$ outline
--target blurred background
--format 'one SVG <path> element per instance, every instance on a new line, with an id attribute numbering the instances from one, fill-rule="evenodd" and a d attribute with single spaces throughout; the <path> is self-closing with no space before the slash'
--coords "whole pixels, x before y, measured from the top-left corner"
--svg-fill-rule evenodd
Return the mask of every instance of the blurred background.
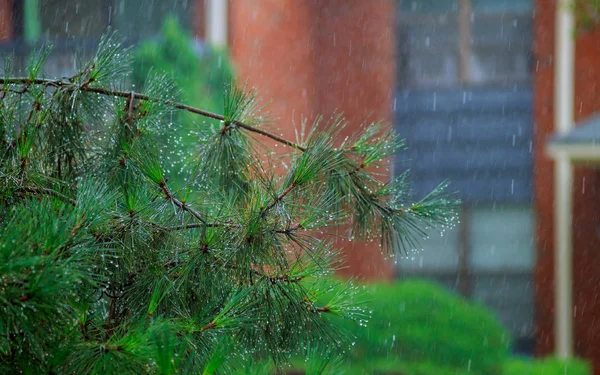
<path id="1" fill-rule="evenodd" d="M 596 143 L 600 141 L 599 95 L 600 73 L 600 1 L 591 0 L 269 0 L 0 0 L 0 50 L 3 56 L 13 55 L 12 65 L 23 69 L 32 50 L 49 41 L 55 45 L 45 73 L 51 76 L 68 76 L 95 50 L 102 35 L 112 29 L 130 46 L 135 57 L 132 85 L 139 88 L 150 69 L 169 72 L 182 89 L 185 103 L 222 113 L 222 85 L 232 77 L 257 87 L 282 135 L 293 139 L 302 121 L 343 111 L 351 125 L 343 135 L 352 134 L 364 121 L 387 120 L 405 137 L 408 148 L 390 162 L 390 175 L 410 169 L 415 198 L 422 197 L 445 179 L 462 202 L 459 225 L 443 233 L 430 233 L 422 248 L 387 260 L 376 246 L 357 243 L 345 249 L 348 266 L 341 274 L 369 281 L 375 297 L 374 330 L 362 334 L 354 360 L 380 356 L 382 365 L 370 361 L 364 373 L 400 368 L 406 374 L 463 373 L 532 373 L 534 364 L 549 369 L 543 374 L 586 373 L 590 370 L 578 362 L 534 361 L 526 358 L 556 355 L 561 361 L 580 356 L 600 369 L 600 340 L 598 286 L 600 279 L 600 225 Z M 192 119 L 181 119 L 181 134 L 188 134 Z"/>

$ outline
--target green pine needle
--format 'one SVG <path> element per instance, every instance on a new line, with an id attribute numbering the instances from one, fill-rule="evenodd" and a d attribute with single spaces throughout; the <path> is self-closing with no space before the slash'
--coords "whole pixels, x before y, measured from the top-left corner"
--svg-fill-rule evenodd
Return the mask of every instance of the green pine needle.
<path id="1" fill-rule="evenodd" d="M 298 358 L 310 358 L 305 370 L 313 374 L 337 373 L 340 354 L 349 347 L 352 338 L 340 327 L 340 319 L 366 325 L 370 314 L 362 308 L 367 297 L 355 281 L 343 282 L 335 274 L 344 267 L 343 252 L 333 246 L 334 240 L 364 240 L 381 245 L 382 256 L 415 248 L 430 228 L 444 229 L 454 224 L 456 204 L 444 183 L 422 199 L 413 199 L 406 172 L 390 181 L 387 163 L 405 144 L 386 123 L 367 123 L 356 135 L 340 139 L 348 123 L 339 113 L 326 121 L 319 119 L 294 142 L 267 131 L 256 92 L 233 83 L 225 88 L 222 116 L 177 102 L 181 93 L 168 75 L 150 73 L 141 93 L 125 89 L 131 68 L 129 54 L 111 33 L 101 39 L 97 53 L 75 76 L 52 79 L 43 78 L 44 62 L 51 50 L 43 49 L 31 59 L 27 77 L 12 77 L 6 68 L 0 93 L 0 359 L 1 373 L 120 374 L 230 373 L 244 367 L 248 374 L 286 368 Z M 181 112 L 199 119 L 194 140 L 182 140 Z M 264 138 L 290 148 L 285 155 L 265 155 Z"/>

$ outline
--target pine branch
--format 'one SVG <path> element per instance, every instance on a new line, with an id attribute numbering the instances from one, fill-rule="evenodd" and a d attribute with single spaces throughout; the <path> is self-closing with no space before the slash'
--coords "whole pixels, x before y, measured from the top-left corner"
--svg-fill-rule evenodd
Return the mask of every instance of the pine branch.
<path id="1" fill-rule="evenodd" d="M 295 226 L 284 229 L 280 229 L 276 230 L 277 233 L 284 234 L 288 235 L 298 231 L 299 230 L 303 229 L 302 225 L 300 224 L 295 225 Z"/>
<path id="2" fill-rule="evenodd" d="M 190 229 L 207 228 L 215 228 L 220 227 L 240 229 L 241 227 L 240 225 L 229 223 L 205 222 L 207 223 L 192 223 L 166 227 L 155 223 L 151 224 L 162 231 L 178 231 Z"/>
<path id="3" fill-rule="evenodd" d="M 262 215 L 264 215 L 271 209 L 285 198 L 298 184 L 294 182 L 289 186 L 280 194 L 267 206 L 262 210 Z"/>
<path id="4" fill-rule="evenodd" d="M 19 334 L 19 346 L 8 346 L 8 356 L 22 355 L 44 364 L 43 352 L 56 359 L 69 352 L 66 359 L 39 369 L 39 373 L 190 373 L 204 367 L 206 373 L 228 372 L 245 352 L 268 356 L 279 366 L 315 342 L 338 347 L 345 339 L 330 315 L 352 320 L 364 319 L 366 313 L 356 298 L 358 286 L 334 279 L 335 272 L 343 267 L 341 254 L 323 234 L 328 227 L 350 224 L 356 237 L 366 240 L 380 238 L 386 251 L 413 245 L 428 227 L 451 225 L 446 213 L 451 204 L 441 187 L 414 204 L 403 177 L 385 184 L 375 170 L 399 149 L 403 143 L 388 125 L 368 123 L 357 135 L 342 138 L 341 130 L 347 122 L 339 115 L 323 123 L 318 119 L 306 136 L 298 135 L 296 143 L 259 128 L 257 119 L 262 109 L 254 93 L 234 84 L 225 87 L 222 115 L 202 109 L 213 107 L 177 97 L 180 93 L 169 76 L 150 74 L 139 92 L 119 90 L 128 81 L 129 61 L 119 43 L 109 36 L 102 39 L 96 56 L 78 74 L 58 79 L 38 79 L 47 49 L 30 63 L 28 77 L 0 78 L 0 145 L 4 149 L 0 172 L 7 190 L 0 230 L 0 264 L 6 264 L 9 283 L 0 289 L 0 320 L 13 322 L 0 337 L 0 349 Z M 254 146 L 263 136 L 289 147 L 290 166 L 282 177 L 272 165 L 265 164 Z M 195 131 L 180 121 L 182 111 L 220 121 L 220 130 L 212 119 Z M 9 372 L 23 372 L 18 359 L 10 357 Z M 46 195 L 57 199 L 9 199 L 14 196 Z M 15 301 L 22 309 L 10 310 Z"/>
<path id="5" fill-rule="evenodd" d="M 0 78 L 0 84 L 6 85 L 15 84 L 22 84 L 26 85 L 23 92 L 26 92 L 29 85 L 33 84 L 65 89 L 72 91 L 81 91 L 116 97 L 129 98 L 157 102 L 182 110 L 209 118 L 224 121 L 225 116 L 204 110 L 181 103 L 169 100 L 164 100 L 132 91 L 127 92 L 86 85 L 74 85 L 73 83 L 60 80 L 43 79 L 39 78 L 33 79 L 22 77 L 16 78 Z M 306 148 L 296 143 L 276 135 L 254 126 L 243 123 L 239 121 L 234 121 L 233 124 L 248 131 L 267 137 L 285 145 L 304 152 Z"/>
<path id="6" fill-rule="evenodd" d="M 200 213 L 189 206 L 175 197 L 170 191 L 164 181 L 159 182 L 159 186 L 162 190 L 164 194 L 166 199 L 170 200 L 176 206 L 185 211 L 189 213 L 203 224 L 206 225 L 207 223 Z"/>
<path id="7" fill-rule="evenodd" d="M 52 196 L 58 198 L 71 205 L 76 207 L 77 202 L 74 200 L 54 190 L 48 188 L 44 188 L 31 186 L 26 186 L 21 188 L 22 191 L 25 191 L 30 193 L 37 194 Z"/>
<path id="8" fill-rule="evenodd" d="M 242 229 L 242 225 L 227 222 L 221 223 L 217 222 L 197 223 L 191 223 L 173 226 L 163 226 L 157 223 L 150 222 L 148 223 L 159 230 L 167 232 L 174 231 L 179 231 L 191 229 L 210 228 L 223 228 Z M 296 225 L 296 226 L 284 229 L 277 229 L 273 232 L 280 234 L 291 234 L 303 228 L 300 224 Z M 126 218 L 124 217 L 118 217 L 121 218 Z"/>

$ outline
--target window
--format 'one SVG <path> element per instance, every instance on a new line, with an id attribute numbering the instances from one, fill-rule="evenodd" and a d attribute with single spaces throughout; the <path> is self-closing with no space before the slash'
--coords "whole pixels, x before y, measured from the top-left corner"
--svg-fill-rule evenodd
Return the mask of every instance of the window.
<path id="1" fill-rule="evenodd" d="M 534 235 L 531 184 L 532 164 L 531 155 L 532 133 L 531 64 L 533 9 L 531 0 L 400 0 L 398 8 L 397 26 L 398 54 L 398 94 L 394 103 L 398 130 L 406 139 L 409 149 L 398 157 L 398 164 L 411 170 L 417 195 L 422 196 L 444 179 L 451 179 L 450 191 L 458 191 L 463 202 L 460 224 L 442 235 L 431 233 L 429 240 L 423 242 L 424 249 L 398 259 L 398 274 L 399 278 L 422 277 L 433 279 L 468 297 L 481 302 L 496 313 L 515 339 L 515 350 L 531 354 L 533 332 L 533 299 Z"/>
<path id="2" fill-rule="evenodd" d="M 111 22 L 113 26 L 122 35 L 127 37 L 129 41 L 134 43 L 144 39 L 153 38 L 160 29 L 165 16 L 170 15 L 176 15 L 180 22 L 186 29 L 190 29 L 192 22 L 192 7 L 200 6 L 201 2 L 189 0 L 173 0 L 169 1 L 159 0 L 112 0 L 112 17 Z"/>
<path id="3" fill-rule="evenodd" d="M 533 222 L 533 211 L 530 206 L 514 205 L 486 205 L 484 206 L 464 206 L 459 225 L 441 235 L 432 231 L 429 239 L 423 242 L 424 250 L 399 258 L 398 262 L 399 276 L 403 278 L 414 277 L 425 277 L 432 278 L 472 299 L 477 300 L 494 310 L 507 328 L 517 339 L 526 340 L 533 335 L 533 289 L 532 270 L 534 265 Z"/>
<path id="4" fill-rule="evenodd" d="M 83 2 L 79 0 L 41 0 L 39 3 L 39 13 L 35 16 L 40 25 L 42 39 L 47 40 L 62 39 L 66 39 L 73 35 L 77 35 L 79 38 L 88 39 L 97 39 L 105 32 L 110 20 L 109 6 L 110 0 L 98 0 L 90 2 Z M 31 20 L 31 22 L 36 22 L 36 20 Z"/>
<path id="5" fill-rule="evenodd" d="M 197 7 L 202 6 L 203 1 L 179 0 L 166 1 L 158 0 L 97 0 L 93 1 L 73 0 L 18 0 L 13 2 L 12 11 L 12 17 L 13 21 L 12 30 L 13 39 L 33 43 L 43 40 L 56 41 L 60 44 L 74 36 L 79 40 L 92 40 L 96 41 L 111 27 L 132 43 L 148 38 L 152 38 L 159 30 L 166 15 L 175 14 L 186 28 L 191 28 L 192 18 L 192 6 Z"/>
<path id="6" fill-rule="evenodd" d="M 404 86 L 417 87 L 446 86 L 465 84 L 502 84 L 527 81 L 530 75 L 531 65 L 532 22 L 532 0 L 401 0 L 399 8 L 398 26 L 399 58 L 398 80 Z"/>
<path id="7" fill-rule="evenodd" d="M 192 7 L 201 6 L 203 1 L 179 0 L 166 1 L 158 0 L 96 0 L 92 1 L 78 0 L 16 0 L 6 9 L 11 12 L 10 39 L 3 40 L 1 46 L 4 51 L 14 55 L 14 66 L 17 70 L 26 68 L 31 50 L 40 44 L 49 40 L 54 45 L 53 52 L 49 57 L 46 65 L 47 73 L 56 76 L 68 76 L 74 73 L 77 60 L 87 60 L 96 49 L 100 38 L 110 27 L 125 39 L 125 44 L 135 44 L 144 39 L 155 38 L 159 31 L 166 16 L 173 14 L 177 16 L 184 27 L 191 28 L 192 18 Z"/>

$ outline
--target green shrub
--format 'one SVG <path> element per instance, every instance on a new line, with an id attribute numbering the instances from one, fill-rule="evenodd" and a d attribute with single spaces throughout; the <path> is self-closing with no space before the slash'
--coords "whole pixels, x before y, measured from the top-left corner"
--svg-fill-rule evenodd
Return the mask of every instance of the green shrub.
<path id="1" fill-rule="evenodd" d="M 222 112 L 224 100 L 224 86 L 232 81 L 233 70 L 228 57 L 225 51 L 206 46 L 201 54 L 194 50 L 192 38 L 182 27 L 176 17 L 170 15 L 164 21 L 159 38 L 143 42 L 134 52 L 134 59 L 132 79 L 137 86 L 146 81 L 150 71 L 166 74 L 171 77 L 181 92 L 181 99 L 184 103 L 213 112 Z M 199 118 L 189 113 L 178 113 L 180 124 L 180 134 L 185 135 L 195 128 L 194 122 Z"/>
<path id="2" fill-rule="evenodd" d="M 369 362 L 368 364 L 364 362 L 349 363 L 344 366 L 339 373 L 347 375 L 369 375 L 373 374 L 384 375 L 473 375 L 466 369 L 458 369 L 454 367 L 425 362 L 421 362 L 409 363 L 390 358 L 391 359 L 381 359 Z"/>
<path id="3" fill-rule="evenodd" d="M 578 359 L 572 359 L 567 361 L 563 361 L 555 358 L 550 358 L 539 360 L 517 359 L 507 360 L 504 365 L 503 375 L 587 375 L 591 374 L 591 370 L 588 364 Z"/>
<path id="4" fill-rule="evenodd" d="M 345 322 L 344 327 L 355 338 L 352 350 L 347 353 L 343 363 L 338 363 L 335 370 L 326 373 L 354 375 L 378 374 L 383 375 L 555 375 L 588 375 L 592 372 L 586 363 L 578 360 L 561 361 L 553 358 L 533 360 L 510 357 L 508 335 L 494 315 L 483 307 L 462 298 L 429 281 L 413 280 L 390 284 L 378 284 L 367 286 L 365 291 L 370 301 L 366 304 L 372 311 L 372 317 L 365 327 Z M 314 373 L 308 368 L 324 361 L 318 353 L 306 361 L 300 359 L 294 362 L 294 368 L 305 370 L 308 375 Z"/>
<path id="5" fill-rule="evenodd" d="M 346 325 L 347 329 L 357 337 L 347 362 L 353 368 L 352 373 L 373 373 L 379 371 L 412 375 L 434 375 L 448 373 L 456 374 L 461 373 L 493 375 L 502 373 L 502 366 L 508 355 L 509 340 L 508 335 L 494 315 L 484 308 L 451 293 L 432 282 L 424 281 L 408 281 L 389 285 L 373 285 L 368 287 L 371 300 L 367 305 L 373 310 L 372 317 L 366 327 Z"/>

